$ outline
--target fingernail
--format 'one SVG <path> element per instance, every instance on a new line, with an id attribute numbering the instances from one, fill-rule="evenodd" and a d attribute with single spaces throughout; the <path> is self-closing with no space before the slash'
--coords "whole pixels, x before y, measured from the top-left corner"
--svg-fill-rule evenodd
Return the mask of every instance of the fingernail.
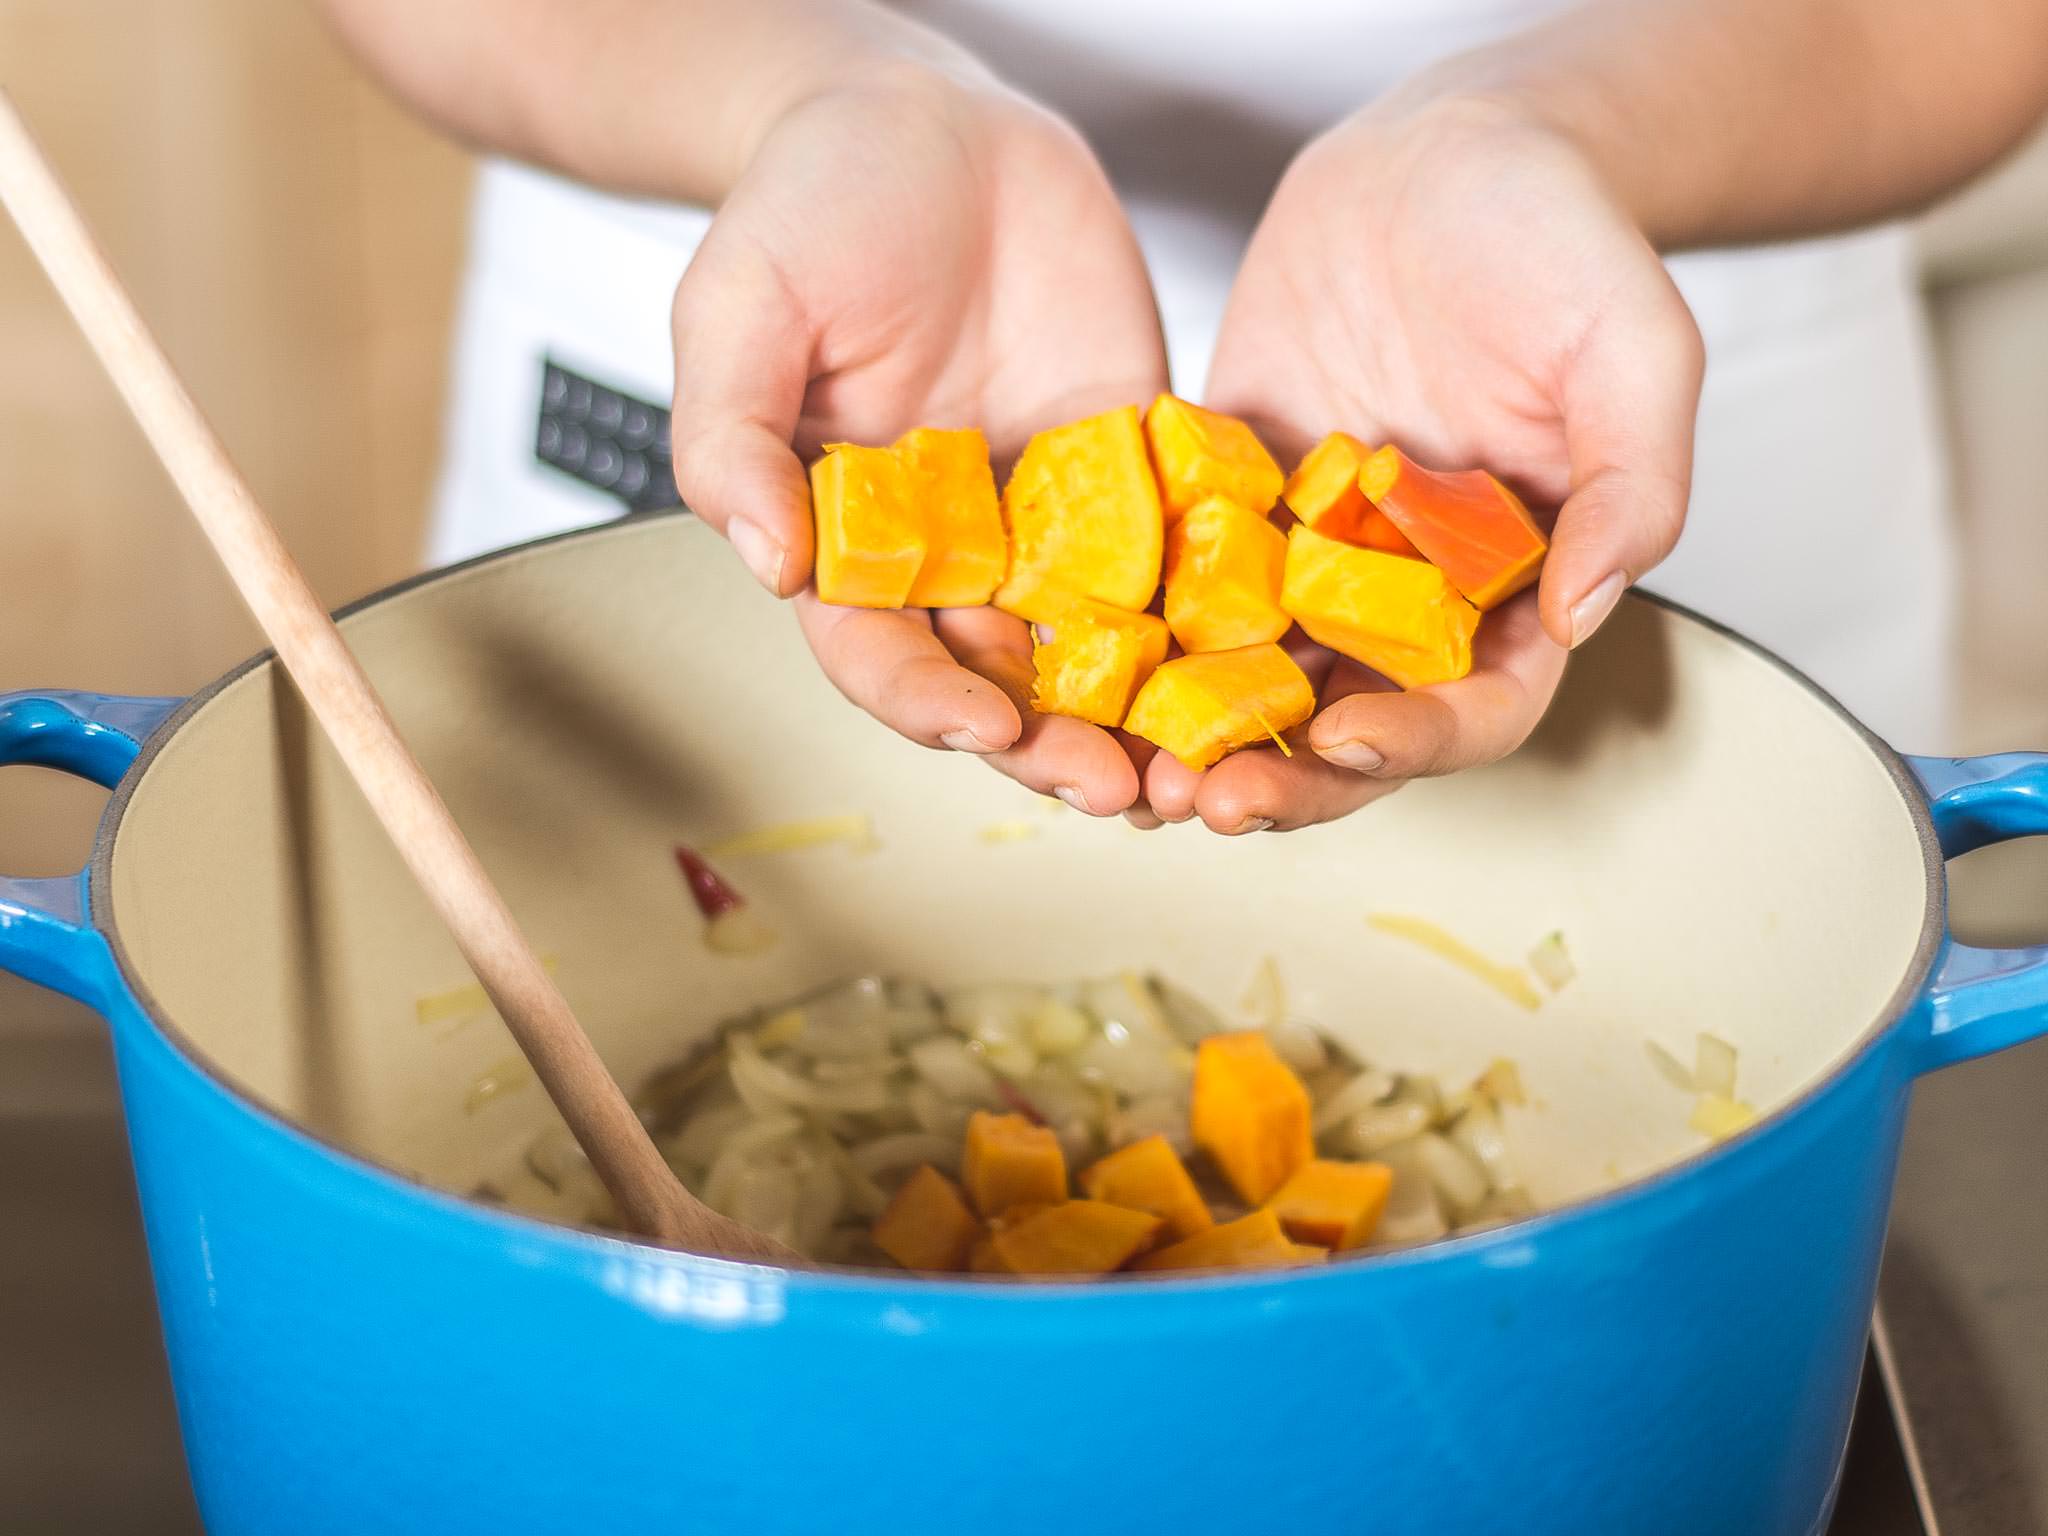
<path id="1" fill-rule="evenodd" d="M 1604 622 L 1617 604 L 1627 582 L 1623 572 L 1616 571 L 1609 574 L 1572 608 L 1572 646 L 1576 648 L 1590 638 Z"/>
<path id="2" fill-rule="evenodd" d="M 1157 830 L 1164 825 L 1162 819 L 1148 810 L 1136 806 L 1123 812 L 1124 819 L 1132 826 L 1143 831 Z"/>
<path id="3" fill-rule="evenodd" d="M 1240 823 L 1231 835 L 1241 835 L 1260 832 L 1268 829 L 1274 825 L 1273 819 L 1261 817 L 1251 817 Z"/>
<path id="4" fill-rule="evenodd" d="M 765 530 L 747 519 L 739 518 L 729 523 L 726 536 L 756 579 L 770 592 L 779 595 L 781 576 L 787 553 Z"/>
<path id="5" fill-rule="evenodd" d="M 970 729 L 960 728 L 942 734 L 940 741 L 951 750 L 980 754 L 992 753 L 998 749 L 983 740 Z"/>
<path id="6" fill-rule="evenodd" d="M 1087 814 L 1094 814 L 1091 806 L 1085 796 L 1077 789 L 1071 786 L 1061 785 L 1055 787 L 1054 792 L 1057 798 L 1072 808 Z"/>
<path id="7" fill-rule="evenodd" d="M 1364 774 L 1376 773 L 1385 766 L 1384 757 L 1379 751 L 1361 742 L 1351 741 L 1339 743 L 1330 747 L 1317 749 L 1320 756 L 1330 763 Z"/>

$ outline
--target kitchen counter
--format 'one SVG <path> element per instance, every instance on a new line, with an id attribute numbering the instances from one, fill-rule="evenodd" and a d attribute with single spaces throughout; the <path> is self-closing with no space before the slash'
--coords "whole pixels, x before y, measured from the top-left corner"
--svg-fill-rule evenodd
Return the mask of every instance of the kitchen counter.
<path id="1" fill-rule="evenodd" d="M 58 1536 L 183 1536 L 198 1529 L 181 1465 L 108 1053 L 97 1021 L 80 1009 L 0 978 L 0 1529 Z M 1942 1536 L 2037 1536 L 2048 1529 L 2048 1158 L 2048 1041 L 1936 1076 L 1919 1091 L 1906 1147 L 1882 1293 L 1900 1382 Z M 1895 1528 L 1888 1520 L 1865 1523 L 1847 1504 L 1832 1536 L 1879 1536 Z"/>

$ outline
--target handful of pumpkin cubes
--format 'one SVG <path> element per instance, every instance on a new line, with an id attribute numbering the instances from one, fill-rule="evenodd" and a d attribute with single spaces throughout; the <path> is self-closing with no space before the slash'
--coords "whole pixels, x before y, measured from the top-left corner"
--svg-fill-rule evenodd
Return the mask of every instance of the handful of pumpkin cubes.
<path id="1" fill-rule="evenodd" d="M 998 501 L 985 438 L 977 430 L 914 429 L 888 448 L 834 443 L 811 468 L 818 594 L 825 603 L 880 608 L 995 605 L 1036 627 L 1034 709 L 1129 730 L 1199 770 L 1240 748 L 1281 737 L 1314 713 L 1312 685 L 1279 642 L 1295 624 L 1313 641 L 1362 663 L 1405 689 L 1466 676 L 1479 617 L 1536 580 L 1548 543 L 1517 496 L 1484 470 L 1441 472 L 1419 467 L 1392 444 L 1375 450 L 1341 431 L 1324 438 L 1288 477 L 1246 423 L 1162 393 L 1143 414 L 1127 406 L 1036 434 L 1021 453 Z M 1273 517 L 1283 500 L 1293 523 L 1284 533 Z"/>
<path id="2" fill-rule="evenodd" d="M 967 1125 L 960 1184 L 926 1163 L 903 1183 L 871 1228 L 876 1245 L 911 1271 L 1078 1277 L 1133 1271 L 1281 1268 L 1310 1263 L 1369 1241 L 1387 1204 L 1394 1173 L 1383 1163 L 1318 1159 L 1313 1152 L 1310 1091 L 1259 1031 L 1208 1036 L 1197 1048 L 1189 1110 L 1193 1141 L 1251 1212 L 1219 1224 L 1193 1177 L 1164 1134 L 1154 1134 L 1121 1147 L 1082 1170 L 1073 1197 L 1061 1144 L 1052 1130 L 1021 1113 L 974 1112 Z"/>

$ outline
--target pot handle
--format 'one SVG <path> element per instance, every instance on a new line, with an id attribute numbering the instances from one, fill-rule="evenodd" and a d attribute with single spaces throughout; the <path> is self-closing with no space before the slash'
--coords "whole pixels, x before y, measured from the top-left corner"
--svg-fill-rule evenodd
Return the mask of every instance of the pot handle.
<path id="1" fill-rule="evenodd" d="M 183 701 L 175 699 L 130 697 L 57 690 L 34 690 L 0 694 L 0 766 L 28 765 L 55 768 L 112 789 L 135 760 L 143 742 Z M 0 878 L 0 968 L 96 1007 L 103 1002 L 101 987 L 110 959 L 104 942 L 89 924 L 86 872 L 51 878 Z"/>
<path id="2" fill-rule="evenodd" d="M 2048 947 L 1984 948 L 1951 941 L 1945 947 L 1929 987 L 1929 1027 L 1923 1043 L 1923 1071 L 1946 1066 L 2048 1034 Z M 2027 836 L 2048 834 L 2048 753 L 2012 752 L 1973 758 L 1907 758 L 1907 765 L 1921 781 L 1944 858 L 1953 858 L 1984 846 Z"/>

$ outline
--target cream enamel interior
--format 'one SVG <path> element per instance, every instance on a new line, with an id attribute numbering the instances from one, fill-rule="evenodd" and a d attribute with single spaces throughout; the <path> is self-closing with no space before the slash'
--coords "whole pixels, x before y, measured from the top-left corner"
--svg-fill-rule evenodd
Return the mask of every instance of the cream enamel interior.
<path id="1" fill-rule="evenodd" d="M 1540 736 L 1505 765 L 1411 788 L 1337 826 L 1227 841 L 1190 826 L 1148 834 L 1046 805 L 970 759 L 908 746 L 848 706 L 814 670 L 793 624 L 701 525 L 675 517 L 631 522 L 453 572 L 365 608 L 346 621 L 350 640 L 615 1071 L 630 1086 L 727 1015 L 853 973 L 1058 980 L 1125 967 L 1155 968 L 1227 1007 L 1263 955 L 1278 958 L 1294 1005 L 1380 1064 L 1466 1078 L 1500 1054 L 1518 1062 L 1534 1102 L 1510 1121 L 1534 1193 L 1555 1203 L 1696 1151 L 1688 1098 L 1655 1074 L 1641 1042 L 1650 1035 L 1689 1061 L 1694 1032 L 1710 1028 L 1739 1046 L 1742 1096 L 1768 1112 L 1829 1071 L 1883 1015 L 1914 959 L 1927 911 L 1926 859 L 1900 787 L 1852 726 L 1797 680 L 1737 642 L 1671 611 L 1632 600 L 1581 657 Z M 511 1156 L 553 1113 L 531 1080 L 476 1106 L 474 1086 L 516 1054 L 489 1012 L 423 1027 L 417 1001 L 467 982 L 466 970 L 281 675 L 264 664 L 227 685 L 174 734 L 133 792 L 111 850 L 111 911 L 127 962 L 160 1011 L 225 1077 L 259 1101 L 372 1158 L 461 1191 Z M 728 860 L 726 870 L 784 936 L 769 953 L 738 959 L 710 953 L 670 853 L 770 823 L 849 812 L 871 816 L 878 847 L 828 846 Z M 1494 958 L 1518 962 L 1551 929 L 1565 933 L 1578 979 L 1532 1015 L 1410 944 L 1366 928 L 1375 910 L 1427 916 Z M 1037 835 L 991 844 L 983 829 L 1022 819 Z"/>

